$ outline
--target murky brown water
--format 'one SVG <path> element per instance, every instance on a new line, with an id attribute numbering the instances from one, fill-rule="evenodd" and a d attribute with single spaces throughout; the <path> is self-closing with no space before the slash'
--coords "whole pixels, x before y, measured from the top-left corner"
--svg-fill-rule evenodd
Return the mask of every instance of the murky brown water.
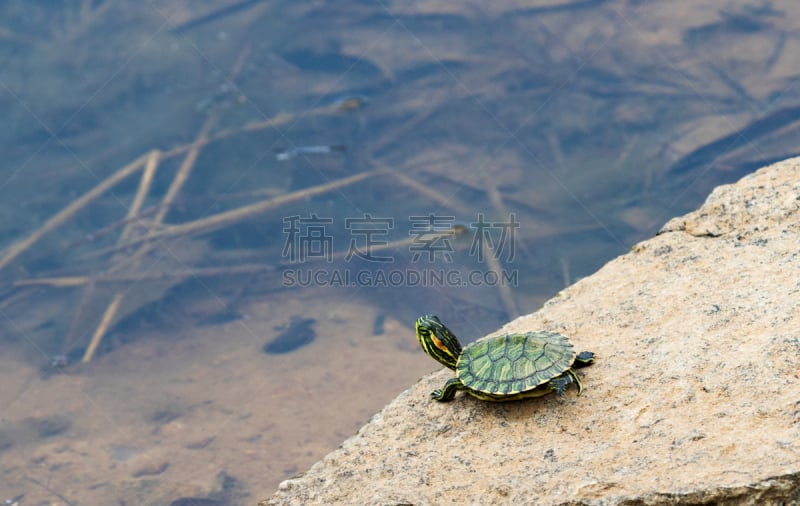
<path id="1" fill-rule="evenodd" d="M 533 311 L 556 292 L 657 231 L 667 219 L 696 206 L 715 185 L 728 182 L 769 161 L 797 154 L 800 103 L 797 10 L 795 3 L 701 2 L 641 3 L 625 1 L 460 3 L 428 1 L 404 5 L 362 2 L 181 2 L 165 0 L 139 6 L 90 1 L 46 7 L 11 1 L 0 8 L 0 109 L 4 114 L 0 137 L 5 162 L 0 176 L 0 500 L 23 498 L 24 504 L 166 504 L 197 496 L 224 504 L 247 504 L 269 494 L 281 480 L 306 468 L 359 428 L 375 411 L 436 364 L 418 350 L 411 325 L 418 314 L 436 313 L 467 341 L 491 331 L 513 316 Z M 129 175 L 98 188 L 127 167 Z"/>

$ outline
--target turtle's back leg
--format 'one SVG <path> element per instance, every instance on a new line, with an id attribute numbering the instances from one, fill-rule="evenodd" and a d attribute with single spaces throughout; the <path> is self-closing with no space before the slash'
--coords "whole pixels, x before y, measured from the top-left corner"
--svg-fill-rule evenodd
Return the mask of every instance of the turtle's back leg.
<path id="1" fill-rule="evenodd" d="M 578 391 L 577 395 L 581 395 L 583 388 L 582 384 L 579 378 L 573 369 L 569 368 L 564 374 L 572 379 L 570 380 L 575 382 L 578 389 Z"/>
<path id="2" fill-rule="evenodd" d="M 558 396 L 562 396 L 565 390 L 570 384 L 575 383 L 578 389 L 578 396 L 582 393 L 583 388 L 580 380 L 576 373 L 571 369 L 569 369 L 561 375 L 550 380 L 545 386 L 555 392 Z"/>
<path id="3" fill-rule="evenodd" d="M 555 392 L 559 397 L 562 396 L 565 390 L 573 381 L 572 377 L 566 373 L 550 380 L 546 385 L 546 387 Z"/>

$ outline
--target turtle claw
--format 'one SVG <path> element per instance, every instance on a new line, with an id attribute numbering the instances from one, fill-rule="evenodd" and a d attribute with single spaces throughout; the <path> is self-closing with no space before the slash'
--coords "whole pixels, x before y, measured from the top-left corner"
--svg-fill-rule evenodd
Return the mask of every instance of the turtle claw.
<path id="1" fill-rule="evenodd" d="M 571 377 L 567 375 L 551 379 L 547 386 L 554 391 L 560 398 L 563 394 L 567 386 L 573 382 Z"/>
<path id="2" fill-rule="evenodd" d="M 440 402 L 445 402 L 453 400 L 458 390 L 464 390 L 465 388 L 462 382 L 457 378 L 452 378 L 446 382 L 443 388 L 434 390 L 431 395 L 434 399 Z"/>

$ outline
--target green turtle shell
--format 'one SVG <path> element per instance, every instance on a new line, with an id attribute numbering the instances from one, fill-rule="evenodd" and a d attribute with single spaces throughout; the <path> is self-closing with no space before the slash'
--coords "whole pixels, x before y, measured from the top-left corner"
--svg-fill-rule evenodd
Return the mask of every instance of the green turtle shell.
<path id="1" fill-rule="evenodd" d="M 521 334 L 512 334 L 488 337 L 472 343 L 464 348 L 456 366 L 456 375 L 468 389 L 495 395 L 511 395 L 532 390 L 565 372 L 572 366 L 576 356 L 576 352 L 565 336 L 555 332 L 541 331 Z"/>

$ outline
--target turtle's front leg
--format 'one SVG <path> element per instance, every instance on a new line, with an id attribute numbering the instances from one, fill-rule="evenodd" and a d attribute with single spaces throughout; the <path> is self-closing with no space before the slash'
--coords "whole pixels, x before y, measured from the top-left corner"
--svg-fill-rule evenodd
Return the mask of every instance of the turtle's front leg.
<path id="1" fill-rule="evenodd" d="M 431 394 L 434 399 L 441 402 L 451 401 L 458 390 L 465 390 L 466 388 L 458 378 L 452 378 L 446 382 L 443 388 L 441 389 L 434 390 Z"/>

